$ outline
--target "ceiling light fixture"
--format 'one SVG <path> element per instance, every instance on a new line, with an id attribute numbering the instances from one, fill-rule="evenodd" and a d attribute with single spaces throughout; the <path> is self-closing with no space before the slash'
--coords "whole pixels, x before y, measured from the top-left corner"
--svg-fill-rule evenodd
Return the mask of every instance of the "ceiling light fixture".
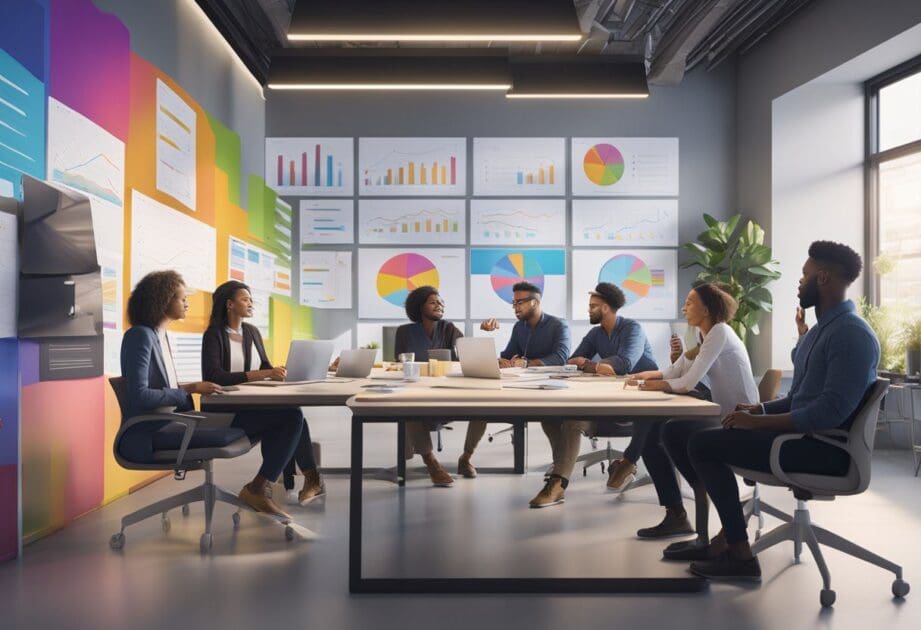
<path id="1" fill-rule="evenodd" d="M 572 56 L 568 57 L 537 57 L 517 58 L 511 61 L 511 70 L 513 87 L 505 96 L 511 99 L 640 99 L 648 97 L 649 93 L 646 77 L 645 63 L 641 58 L 627 57 L 603 57 Z"/>

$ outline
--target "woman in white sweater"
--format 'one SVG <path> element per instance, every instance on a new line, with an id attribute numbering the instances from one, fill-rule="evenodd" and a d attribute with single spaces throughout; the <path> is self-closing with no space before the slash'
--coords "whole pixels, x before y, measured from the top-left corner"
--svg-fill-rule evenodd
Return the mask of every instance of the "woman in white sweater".
<path id="1" fill-rule="evenodd" d="M 720 404 L 722 416 L 732 413 L 738 403 L 755 404 L 759 398 L 745 345 L 727 322 L 735 315 L 737 304 L 733 297 L 713 283 L 698 285 L 689 292 L 682 310 L 689 324 L 698 327 L 704 339 L 695 358 L 689 359 L 685 354 L 664 370 L 639 373 L 632 376 L 642 389 L 683 394 L 691 392 L 706 376 L 714 403 Z M 675 465 L 695 491 L 699 503 L 707 499 L 701 482 L 691 464 L 687 452 L 688 439 L 695 432 L 720 426 L 720 419 L 704 420 L 676 419 L 660 423 L 651 431 L 650 440 L 658 433 L 671 461 L 666 458 L 644 459 L 662 505 L 666 508 L 666 516 L 659 525 L 638 530 L 637 535 L 642 538 L 660 538 L 691 533 L 695 530 L 688 521 L 675 474 Z M 688 545 L 678 543 L 666 549 L 664 556 L 671 559 L 673 552 L 684 550 Z M 698 515 L 706 515 L 706 505 L 698 505 Z"/>

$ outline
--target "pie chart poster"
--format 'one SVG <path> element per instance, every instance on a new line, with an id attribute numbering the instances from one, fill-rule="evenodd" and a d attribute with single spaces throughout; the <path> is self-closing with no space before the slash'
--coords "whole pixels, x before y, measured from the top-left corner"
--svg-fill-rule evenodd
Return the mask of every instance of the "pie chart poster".
<path id="1" fill-rule="evenodd" d="M 390 248 L 382 249 L 360 248 L 358 254 L 358 279 L 359 319 L 390 319 L 407 320 L 404 306 L 406 297 L 410 291 L 419 286 L 429 285 L 437 288 L 446 304 L 445 319 L 456 320 L 465 320 L 466 304 L 466 288 L 465 283 L 466 253 L 464 248 Z"/>
<path id="2" fill-rule="evenodd" d="M 512 303 L 512 288 L 516 282 L 526 281 L 542 288 L 542 311 L 565 319 L 567 296 L 566 254 L 564 249 L 486 249 L 472 248 L 470 252 L 471 319 L 491 318 L 508 319 L 515 318 Z"/>
<path id="3" fill-rule="evenodd" d="M 625 138 L 573 138 L 571 147 L 572 196 L 679 196 L 679 142 L 677 138 Z"/>
<path id="4" fill-rule="evenodd" d="M 676 320 L 677 296 L 677 249 L 605 249 L 601 250 L 574 250 L 572 254 L 573 285 L 572 320 L 587 320 L 588 293 L 599 281 L 608 281 L 620 286 L 626 296 L 626 305 L 619 311 L 619 315 L 638 320 Z"/>

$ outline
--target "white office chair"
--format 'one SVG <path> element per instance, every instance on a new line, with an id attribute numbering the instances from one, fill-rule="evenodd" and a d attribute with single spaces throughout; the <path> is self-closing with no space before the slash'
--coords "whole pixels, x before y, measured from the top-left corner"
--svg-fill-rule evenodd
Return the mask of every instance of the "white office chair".
<path id="1" fill-rule="evenodd" d="M 794 560 L 798 563 L 804 541 L 814 557 L 823 580 L 820 602 L 823 607 L 830 607 L 835 603 L 836 593 L 830 587 L 830 575 L 819 546 L 820 543 L 894 573 L 896 578 L 890 587 L 894 596 L 901 599 L 909 593 L 910 585 L 902 579 L 901 567 L 827 530 L 812 524 L 806 502 L 810 500 L 833 500 L 838 496 L 858 494 L 866 490 L 870 482 L 871 460 L 880 402 L 888 388 L 889 380 L 879 378 L 868 392 L 857 412 L 849 430 L 835 430 L 811 433 L 813 438 L 847 452 L 851 460 L 846 476 L 819 475 L 787 472 L 780 467 L 780 451 L 785 442 L 803 438 L 806 434 L 798 433 L 783 434 L 774 440 L 770 457 L 771 473 L 732 466 L 734 472 L 746 479 L 762 484 L 785 487 L 793 491 L 796 501 L 796 509 L 792 516 L 764 503 L 755 495 L 748 501 L 757 503 L 760 510 L 781 519 L 785 523 L 760 537 L 752 546 L 752 553 L 757 554 L 784 541 L 794 541 Z M 751 514 L 750 507 L 745 513 Z"/>

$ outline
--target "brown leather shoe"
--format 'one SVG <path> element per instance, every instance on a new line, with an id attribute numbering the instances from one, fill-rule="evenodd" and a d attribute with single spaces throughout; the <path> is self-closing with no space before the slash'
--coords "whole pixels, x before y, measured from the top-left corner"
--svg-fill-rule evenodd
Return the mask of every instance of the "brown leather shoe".
<path id="1" fill-rule="evenodd" d="M 433 485 L 439 487 L 452 487 L 455 479 L 443 468 L 439 462 L 435 461 L 433 463 L 425 462 Z"/>
<path id="2" fill-rule="evenodd" d="M 457 468 L 457 473 L 465 478 L 477 478 L 477 473 L 476 469 L 470 462 L 470 457 L 466 455 L 461 455 L 458 461 Z"/>
<path id="3" fill-rule="evenodd" d="M 238 496 L 241 500 L 255 511 L 290 520 L 291 516 L 282 510 L 273 500 L 271 494 L 271 488 L 268 483 L 261 489 L 257 489 L 251 488 L 252 484 L 246 484 L 241 490 Z"/>
<path id="4" fill-rule="evenodd" d="M 624 459 L 619 459 L 612 462 L 609 467 L 609 477 L 607 483 L 607 489 L 611 491 L 622 491 L 635 480 L 637 469 L 636 465 Z"/>
<path id="5" fill-rule="evenodd" d="M 313 469 L 304 472 L 305 481 L 303 487 L 298 495 L 298 501 L 299 505 L 304 506 L 319 497 L 325 495 L 325 486 L 317 470 Z"/>
<path id="6" fill-rule="evenodd" d="M 530 508 L 543 508 L 564 503 L 565 481 L 562 477 L 556 476 L 546 478 L 544 487 L 529 503 Z"/>

